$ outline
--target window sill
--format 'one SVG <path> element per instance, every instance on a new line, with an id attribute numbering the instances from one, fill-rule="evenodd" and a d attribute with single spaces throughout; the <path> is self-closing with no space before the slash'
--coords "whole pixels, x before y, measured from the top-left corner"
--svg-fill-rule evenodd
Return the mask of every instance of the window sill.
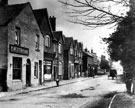
<path id="1" fill-rule="evenodd" d="M 38 79 L 38 77 L 34 76 L 34 79 Z"/>
<path id="2" fill-rule="evenodd" d="M 41 52 L 39 51 L 41 50 L 37 49 L 34 51 Z"/>
<path id="3" fill-rule="evenodd" d="M 13 82 L 22 82 L 22 80 L 20 79 L 13 79 Z"/>

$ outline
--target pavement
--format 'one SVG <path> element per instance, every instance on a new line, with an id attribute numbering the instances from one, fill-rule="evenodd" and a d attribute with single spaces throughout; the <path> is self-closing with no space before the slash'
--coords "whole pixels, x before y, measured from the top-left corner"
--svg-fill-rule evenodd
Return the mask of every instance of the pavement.
<path id="1" fill-rule="evenodd" d="M 42 85 L 41 85 L 34 87 L 28 87 L 24 89 L 20 90 L 12 91 L 4 92 L 0 92 L 0 98 L 5 97 L 7 97 L 19 94 L 23 94 L 31 92 L 36 91 L 47 89 L 53 88 L 58 86 L 57 85 L 55 81 L 49 81 L 51 82 L 47 82 Z M 80 81 L 88 80 L 93 77 L 79 77 L 81 78 L 76 78 L 68 80 L 62 80 L 59 82 L 59 86 L 62 86 L 68 84 L 74 83 Z"/>

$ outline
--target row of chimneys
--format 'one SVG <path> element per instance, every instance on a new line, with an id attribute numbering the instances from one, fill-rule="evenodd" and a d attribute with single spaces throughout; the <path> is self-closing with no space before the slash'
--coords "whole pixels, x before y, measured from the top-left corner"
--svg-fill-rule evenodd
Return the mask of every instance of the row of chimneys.
<path id="1" fill-rule="evenodd" d="M 53 15 L 53 17 L 50 16 L 49 21 L 50 19 L 51 26 L 53 31 L 56 31 L 56 19 Z M 0 6 L 4 6 L 8 5 L 8 0 L 0 0 Z"/>

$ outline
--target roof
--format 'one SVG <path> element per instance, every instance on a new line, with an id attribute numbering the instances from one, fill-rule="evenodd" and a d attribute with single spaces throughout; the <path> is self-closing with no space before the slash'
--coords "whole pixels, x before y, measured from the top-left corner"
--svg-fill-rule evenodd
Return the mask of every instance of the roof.
<path id="1" fill-rule="evenodd" d="M 74 48 L 78 43 L 78 41 L 76 40 L 74 40 Z"/>
<path id="2" fill-rule="evenodd" d="M 64 43 L 64 39 L 62 31 L 54 31 L 53 33 L 55 38 L 56 38 L 59 43 L 62 38 L 62 43 Z"/>
<path id="3" fill-rule="evenodd" d="M 39 25 L 42 23 L 44 17 L 48 17 L 47 8 L 43 8 L 45 9 L 39 9 L 33 10 L 33 12 L 36 18 Z"/>
<path id="4" fill-rule="evenodd" d="M 50 21 L 48 15 L 48 13 L 47 8 L 43 8 L 41 9 L 37 9 L 33 10 L 33 12 L 37 21 L 40 28 L 42 32 L 45 32 L 46 29 L 42 29 L 42 26 L 41 26 L 44 19 L 45 19 L 44 26 L 44 28 L 48 28 L 51 33 L 52 36 L 55 41 L 56 39 L 53 35 L 51 26 Z"/>
<path id="5" fill-rule="evenodd" d="M 70 48 L 71 44 L 72 42 L 73 44 L 73 38 L 71 37 L 65 37 L 65 48 L 63 49 L 68 50 Z"/>
<path id="6" fill-rule="evenodd" d="M 84 51 L 82 52 L 88 56 L 93 58 L 93 55 L 91 53 Z"/>
<path id="7" fill-rule="evenodd" d="M 28 1 L 28 3 L 18 4 L 12 5 L 8 5 L 0 7 L 0 15 L 1 13 L 0 18 L 0 26 L 5 25 L 7 24 L 19 14 L 29 3 Z"/>

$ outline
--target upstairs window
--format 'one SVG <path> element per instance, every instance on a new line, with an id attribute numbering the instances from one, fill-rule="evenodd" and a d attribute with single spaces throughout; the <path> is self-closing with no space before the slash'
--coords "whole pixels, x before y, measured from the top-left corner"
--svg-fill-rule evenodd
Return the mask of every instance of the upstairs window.
<path id="1" fill-rule="evenodd" d="M 15 27 L 15 45 L 20 45 L 20 40 L 21 42 L 20 37 L 20 31 L 21 31 L 19 27 Z"/>
<path id="2" fill-rule="evenodd" d="M 50 37 L 51 36 L 47 35 L 45 37 L 45 45 L 46 47 L 50 47 Z"/>
<path id="3" fill-rule="evenodd" d="M 71 46 L 70 50 L 70 54 L 73 55 L 73 48 Z"/>
<path id="4" fill-rule="evenodd" d="M 54 51 L 55 53 L 57 48 L 55 42 L 54 44 Z"/>
<path id="5" fill-rule="evenodd" d="M 38 62 L 35 62 L 34 65 L 34 75 L 37 79 L 38 77 Z"/>
<path id="6" fill-rule="evenodd" d="M 35 38 L 35 45 L 36 43 L 35 49 L 38 50 L 39 50 L 39 35 L 36 35 Z"/>
<path id="7" fill-rule="evenodd" d="M 58 51 L 61 55 L 62 52 L 62 46 L 63 45 L 59 44 Z"/>

